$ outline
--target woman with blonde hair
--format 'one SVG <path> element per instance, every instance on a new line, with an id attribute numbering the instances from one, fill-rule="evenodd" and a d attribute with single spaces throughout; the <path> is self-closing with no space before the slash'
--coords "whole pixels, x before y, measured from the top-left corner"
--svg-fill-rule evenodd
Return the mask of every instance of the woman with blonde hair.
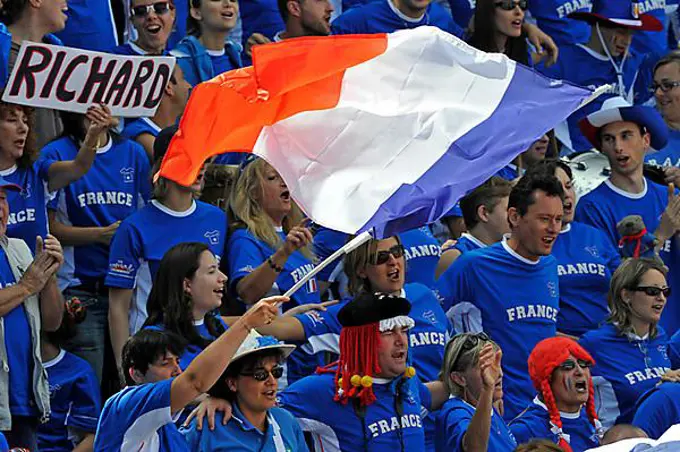
<path id="1" fill-rule="evenodd" d="M 452 397 L 443 405 L 437 418 L 436 439 L 436 451 L 509 451 L 514 449 L 517 444 L 507 425 L 494 405 L 502 401 L 503 394 L 501 361 L 502 353 L 499 347 L 484 333 L 465 333 L 457 335 L 447 344 L 443 363 L 441 368 L 440 377 L 448 389 Z"/>
<path id="2" fill-rule="evenodd" d="M 663 378 L 673 378 L 673 373 L 665 377 L 671 366 L 667 350 L 668 339 L 665 332 L 658 324 L 671 291 L 666 280 L 667 269 L 660 260 L 646 259 L 629 259 L 624 261 L 612 276 L 608 297 L 610 315 L 606 324 L 585 334 L 578 343 L 587 350 L 597 364 L 592 369 L 597 415 L 606 429 L 615 424 L 632 422 L 636 400 L 645 392 L 655 386 Z"/>
<path id="3" fill-rule="evenodd" d="M 230 289 L 248 307 L 267 294 L 284 293 L 314 268 L 310 248 L 313 238 L 309 229 L 304 226 L 306 222 L 291 197 L 286 184 L 276 170 L 264 160 L 253 156 L 246 161 L 232 193 L 230 204 L 235 218 L 231 225 L 231 231 L 227 246 L 228 252 L 228 272 Z M 284 310 L 297 305 L 320 302 L 320 298 L 315 277 L 291 297 L 291 302 Z"/>

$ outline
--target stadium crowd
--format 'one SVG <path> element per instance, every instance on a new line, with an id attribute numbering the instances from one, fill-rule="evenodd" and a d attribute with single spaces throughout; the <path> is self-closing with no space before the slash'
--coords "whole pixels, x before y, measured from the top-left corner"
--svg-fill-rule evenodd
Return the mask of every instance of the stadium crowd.
<path id="1" fill-rule="evenodd" d="M 0 0 L 0 90 L 5 88 L 24 40 L 130 56 L 173 56 L 177 62 L 153 117 L 116 118 L 106 104 L 91 105 L 85 114 L 0 102 L 0 450 L 57 451 L 555 451 L 580 452 L 636 436 L 657 439 L 680 420 L 680 287 L 680 145 L 680 23 L 675 0 L 121 0 Z M 223 153 L 207 161 L 193 185 L 185 186 L 156 175 L 195 85 L 251 63 L 253 47 L 306 36 L 385 33 L 422 26 L 438 27 L 482 51 L 500 53 L 544 75 L 594 89 L 608 84 L 608 91 L 544 135 L 488 181 L 466 194 L 440 221 L 385 238 L 369 240 L 314 276 L 289 298 L 282 295 L 353 237 L 305 219 L 276 168 L 249 153 Z"/>

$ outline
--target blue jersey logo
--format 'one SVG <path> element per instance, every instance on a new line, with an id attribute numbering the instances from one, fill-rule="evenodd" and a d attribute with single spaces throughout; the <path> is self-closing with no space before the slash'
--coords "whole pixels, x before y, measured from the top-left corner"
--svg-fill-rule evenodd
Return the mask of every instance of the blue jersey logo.
<path id="1" fill-rule="evenodd" d="M 134 168 L 128 167 L 120 169 L 120 173 L 123 177 L 123 182 L 126 183 L 133 183 L 134 181 Z"/>
<path id="2" fill-rule="evenodd" d="M 214 231 L 209 231 L 204 234 L 204 238 L 205 236 L 209 241 L 211 245 L 215 245 L 219 244 L 220 238 L 220 232 L 217 230 L 212 230 Z"/>
<path id="3" fill-rule="evenodd" d="M 23 187 L 19 195 L 25 199 L 27 199 L 31 197 L 31 183 L 29 182 L 27 182 L 24 188 Z"/>

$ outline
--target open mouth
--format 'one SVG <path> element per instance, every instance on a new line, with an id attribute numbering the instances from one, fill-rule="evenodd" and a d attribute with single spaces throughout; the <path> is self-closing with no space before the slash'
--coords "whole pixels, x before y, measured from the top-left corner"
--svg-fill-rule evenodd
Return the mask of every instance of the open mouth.
<path id="1" fill-rule="evenodd" d="M 390 281 L 394 282 L 398 282 L 400 279 L 400 270 L 397 268 L 391 269 L 393 270 L 388 271 L 387 276 Z"/>
<path id="2" fill-rule="evenodd" d="M 622 155 L 617 157 L 616 158 L 617 163 L 621 166 L 626 166 L 630 160 L 630 158 L 631 157 Z"/>
<path id="3" fill-rule="evenodd" d="M 518 19 L 512 21 L 512 26 L 515 28 L 521 28 L 523 21 Z"/>
<path id="4" fill-rule="evenodd" d="M 224 293 L 224 289 L 223 287 L 218 289 L 213 290 L 213 292 L 221 298 L 223 298 L 222 297 Z"/>
<path id="5" fill-rule="evenodd" d="M 276 399 L 276 390 L 271 390 L 263 392 L 263 394 L 266 398 L 274 400 Z"/>
<path id="6" fill-rule="evenodd" d="M 557 237 L 551 236 L 547 236 L 542 238 L 542 242 L 547 246 L 552 246 L 556 238 Z"/>
<path id="7" fill-rule="evenodd" d="M 663 303 L 660 303 L 652 305 L 652 310 L 656 313 L 660 315 L 662 312 L 664 308 L 664 304 Z"/>
<path id="8" fill-rule="evenodd" d="M 14 141 L 14 144 L 19 148 L 23 149 L 24 145 L 25 147 L 26 140 L 24 137 L 23 139 L 19 139 Z"/>
<path id="9" fill-rule="evenodd" d="M 280 196 L 282 200 L 286 201 L 286 202 L 290 201 L 290 193 L 287 189 L 286 191 L 282 192 Z"/>
<path id="10" fill-rule="evenodd" d="M 396 361 L 403 362 L 401 361 L 405 362 L 406 358 L 406 351 L 397 351 L 392 353 L 391 357 Z"/>
<path id="11" fill-rule="evenodd" d="M 161 30 L 162 29 L 161 25 L 155 24 L 154 24 L 147 26 L 145 29 L 147 32 L 153 35 L 154 35 L 158 34 Z"/>
<path id="12" fill-rule="evenodd" d="M 588 385 L 586 381 L 577 381 L 574 386 L 577 393 L 587 393 L 588 391 Z"/>
<path id="13" fill-rule="evenodd" d="M 234 18 L 235 16 L 234 12 L 231 10 L 221 13 L 221 17 L 228 20 Z"/>
<path id="14" fill-rule="evenodd" d="M 563 213 L 566 214 L 571 213 L 573 209 L 573 203 L 568 201 L 563 204 Z"/>

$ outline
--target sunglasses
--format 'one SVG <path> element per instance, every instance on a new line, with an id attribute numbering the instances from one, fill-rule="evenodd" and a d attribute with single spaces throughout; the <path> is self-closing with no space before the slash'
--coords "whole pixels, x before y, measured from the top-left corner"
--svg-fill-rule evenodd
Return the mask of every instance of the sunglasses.
<path id="1" fill-rule="evenodd" d="M 522 11 L 526 11 L 528 8 L 528 0 L 521 0 L 517 1 L 513 0 L 505 0 L 494 3 L 494 6 L 503 10 L 508 11 L 512 11 L 518 6 Z"/>
<path id="2" fill-rule="evenodd" d="M 576 367 L 577 363 L 579 367 L 584 369 L 592 367 L 592 363 L 588 361 L 582 359 L 578 359 L 575 361 L 570 359 L 558 365 L 561 370 L 568 371 L 572 370 Z"/>
<path id="3" fill-rule="evenodd" d="M 658 297 L 662 292 L 665 298 L 669 298 L 671 294 L 671 288 L 669 287 L 662 288 L 650 286 L 639 286 L 632 289 L 630 289 L 634 291 L 643 292 L 647 295 L 653 297 Z"/>
<path id="4" fill-rule="evenodd" d="M 463 344 L 459 350 L 458 354 L 452 361 L 451 370 L 455 369 L 460 356 L 478 346 L 480 342 L 484 343 L 492 341 L 487 334 L 483 332 L 479 332 L 481 333 L 468 334 Z M 448 344 L 452 344 L 455 342 L 453 340 Z"/>
<path id="5" fill-rule="evenodd" d="M 659 83 L 653 83 L 649 90 L 653 95 L 659 88 L 663 92 L 668 92 L 679 86 L 680 86 L 680 81 L 663 81 Z"/>
<path id="6" fill-rule="evenodd" d="M 133 17 L 138 17 L 142 18 L 147 16 L 153 11 L 157 15 L 163 15 L 169 12 L 171 8 L 169 2 L 157 2 L 152 4 L 132 7 L 131 12 Z"/>
<path id="7" fill-rule="evenodd" d="M 402 245 L 396 245 L 387 250 L 378 251 L 375 256 L 373 260 L 373 265 L 382 265 L 389 261 L 390 255 L 397 259 L 403 257 L 405 250 Z"/>
<path id="8" fill-rule="evenodd" d="M 282 377 L 284 370 L 283 366 L 278 365 L 273 367 L 270 371 L 262 368 L 257 369 L 251 372 L 242 372 L 240 375 L 254 378 L 257 381 L 261 382 L 266 381 L 269 377 L 269 375 L 273 376 L 276 380 Z"/>

